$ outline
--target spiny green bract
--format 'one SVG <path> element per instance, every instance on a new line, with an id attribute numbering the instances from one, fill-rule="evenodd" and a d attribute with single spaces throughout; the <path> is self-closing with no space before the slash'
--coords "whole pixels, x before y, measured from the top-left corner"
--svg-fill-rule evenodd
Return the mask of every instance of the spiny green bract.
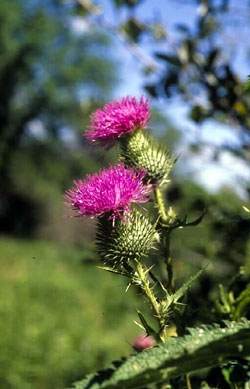
<path id="1" fill-rule="evenodd" d="M 98 219 L 96 241 L 97 249 L 103 262 L 113 268 L 118 268 L 125 263 L 135 260 L 139 261 L 142 257 L 147 255 L 149 251 L 153 248 L 156 241 L 157 232 L 147 217 L 143 215 L 136 210 L 133 210 L 128 220 L 117 219 L 114 226 L 112 221 L 105 218 Z"/>
<path id="2" fill-rule="evenodd" d="M 152 137 L 146 133 L 142 131 L 138 130 L 120 139 L 119 143 L 120 149 L 120 158 L 126 165 L 134 167 L 138 169 L 146 169 L 148 178 L 154 183 L 159 183 L 167 179 L 167 177 L 174 164 L 174 160 L 170 156 L 168 150 L 164 146 L 160 144 Z"/>

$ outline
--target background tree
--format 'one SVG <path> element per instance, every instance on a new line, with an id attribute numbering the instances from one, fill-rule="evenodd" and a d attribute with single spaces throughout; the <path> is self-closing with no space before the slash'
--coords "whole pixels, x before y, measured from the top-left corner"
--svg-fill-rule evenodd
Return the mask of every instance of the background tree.
<path id="1" fill-rule="evenodd" d="M 72 6 L 54 1 L 39 2 L 35 0 L 24 2 L 17 0 L 2 0 L 0 7 L 0 91 L 0 174 L 1 178 L 0 213 L 0 223 L 2 231 L 28 235 L 35 232 L 36 225 L 44 210 L 41 204 L 45 205 L 45 187 L 56 185 L 63 190 L 66 179 L 71 177 L 72 169 L 79 176 L 85 163 L 89 164 L 90 152 L 87 148 L 81 149 L 82 162 L 78 164 L 79 145 L 83 145 L 82 133 L 90 112 L 97 103 L 112 95 L 112 87 L 117 80 L 114 62 L 106 56 L 110 40 L 107 35 L 93 30 L 89 32 L 87 23 L 77 27 Z M 38 194 L 42 185 L 44 191 L 43 196 Z"/>

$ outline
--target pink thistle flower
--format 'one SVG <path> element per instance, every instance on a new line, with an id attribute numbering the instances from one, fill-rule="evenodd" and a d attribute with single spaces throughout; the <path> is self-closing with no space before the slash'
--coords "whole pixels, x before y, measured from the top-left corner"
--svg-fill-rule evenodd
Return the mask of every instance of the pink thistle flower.
<path id="1" fill-rule="evenodd" d="M 98 142 L 103 145 L 112 146 L 115 140 L 124 135 L 139 129 L 144 129 L 149 121 L 150 120 L 149 105 L 149 100 L 141 95 L 139 102 L 135 97 L 128 96 L 119 100 L 115 100 L 112 102 L 105 104 L 103 110 L 98 108 L 95 113 L 90 116 L 91 124 L 85 134 L 87 139 L 92 142 Z"/>
<path id="2" fill-rule="evenodd" d="M 138 336 L 134 339 L 132 346 L 138 351 L 142 351 L 145 349 L 147 349 L 154 346 L 155 344 L 155 340 L 151 337 L 147 335 L 143 334 L 142 334 Z"/>
<path id="3" fill-rule="evenodd" d="M 76 211 L 78 217 L 90 216 L 91 217 L 101 217 L 106 214 L 110 214 L 109 218 L 114 220 L 118 217 L 125 219 L 129 214 L 132 203 L 143 203 L 148 201 L 152 191 L 152 187 L 148 186 L 143 183 L 143 179 L 146 173 L 143 171 L 136 172 L 130 168 L 126 168 L 122 163 L 102 170 L 99 174 L 87 175 L 85 180 L 74 181 L 75 186 L 67 191 L 64 197 L 66 200 L 65 205 Z"/>

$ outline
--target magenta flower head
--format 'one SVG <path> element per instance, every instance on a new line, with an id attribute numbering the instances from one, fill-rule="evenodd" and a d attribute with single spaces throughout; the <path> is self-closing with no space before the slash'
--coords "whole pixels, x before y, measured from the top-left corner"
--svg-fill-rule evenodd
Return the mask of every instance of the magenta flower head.
<path id="1" fill-rule="evenodd" d="M 125 220 L 129 215 L 132 203 L 143 203 L 148 201 L 151 194 L 152 188 L 142 183 L 146 173 L 140 170 L 137 174 L 132 168 L 127 168 L 122 164 L 118 164 L 120 165 L 112 166 L 92 175 L 87 175 L 85 180 L 74 181 L 75 186 L 67 191 L 64 197 L 66 201 L 65 205 L 78 212 L 76 216 L 81 217 L 89 216 L 93 218 L 96 217 L 101 217 L 105 215 L 109 215 L 109 219 L 115 220 L 115 218 L 119 217 Z"/>
<path id="2" fill-rule="evenodd" d="M 119 100 L 115 100 L 112 102 L 106 104 L 103 109 L 97 109 L 97 111 L 90 116 L 91 124 L 85 134 L 87 139 L 92 142 L 97 142 L 102 145 L 107 146 L 112 146 L 115 141 L 116 140 L 125 135 L 138 129 L 144 129 L 149 121 L 150 120 L 149 105 L 149 100 L 142 96 L 140 98 L 138 102 L 135 97 L 128 96 Z"/>

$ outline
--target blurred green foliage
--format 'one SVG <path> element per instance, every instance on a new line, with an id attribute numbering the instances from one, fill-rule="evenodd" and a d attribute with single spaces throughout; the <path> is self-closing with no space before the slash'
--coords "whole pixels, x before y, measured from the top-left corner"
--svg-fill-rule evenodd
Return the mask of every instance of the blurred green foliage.
<path id="1" fill-rule="evenodd" d="M 88 165 L 88 171 L 96 167 L 97 154 L 84 143 L 82 135 L 84 129 L 89 120 L 89 115 L 96 106 L 112 96 L 112 89 L 118 80 L 117 68 L 110 51 L 111 37 L 89 27 L 82 21 L 78 27 L 73 7 L 53 0 L 42 2 L 35 0 L 24 2 L 20 0 L 2 0 L 0 4 L 0 157 L 1 190 L 0 195 L 0 219 L 1 231 L 21 236 L 34 236 L 40 218 L 46 207 L 46 200 L 50 197 L 54 187 L 54 193 L 61 191 L 75 178 L 84 176 Z M 81 160 L 77 157 L 81 154 Z"/>
<path id="2" fill-rule="evenodd" d="M 88 251 L 73 249 L 68 246 L 59 247 L 54 244 L 43 241 L 26 241 L 7 238 L 0 238 L 1 259 L 0 268 L 0 380 L 1 389 L 31 389 L 65 387 L 74 380 L 95 369 L 107 367 L 110 361 L 123 355 L 128 355 L 132 350 L 130 345 L 133 339 L 138 333 L 137 327 L 131 324 L 136 315 L 135 311 L 137 299 L 130 290 L 125 297 L 125 285 L 124 280 L 116 279 L 110 274 L 90 265 L 83 266 L 89 257 Z"/>
<path id="3" fill-rule="evenodd" d="M 233 292 L 236 298 L 250 284 L 250 220 L 249 215 L 242 207 L 242 200 L 234 192 L 232 188 L 227 187 L 223 188 L 216 194 L 210 194 L 192 181 L 176 179 L 170 186 L 166 196 L 169 205 L 174 207 L 181 215 L 187 215 L 189 221 L 193 220 L 205 209 L 205 215 L 202 221 L 198 226 L 185 228 L 175 231 L 171 241 L 173 265 L 178 275 L 176 281 L 179 286 L 200 267 L 207 266 L 203 274 L 190 290 L 188 299 L 189 311 L 186 319 L 189 327 L 202 323 L 210 323 L 226 319 L 231 319 L 229 315 L 221 315 L 215 308 L 214 304 L 216 299 L 220 299 L 219 285 L 222 284 L 227 290 Z M 249 318 L 250 309 L 246 315 Z"/>

